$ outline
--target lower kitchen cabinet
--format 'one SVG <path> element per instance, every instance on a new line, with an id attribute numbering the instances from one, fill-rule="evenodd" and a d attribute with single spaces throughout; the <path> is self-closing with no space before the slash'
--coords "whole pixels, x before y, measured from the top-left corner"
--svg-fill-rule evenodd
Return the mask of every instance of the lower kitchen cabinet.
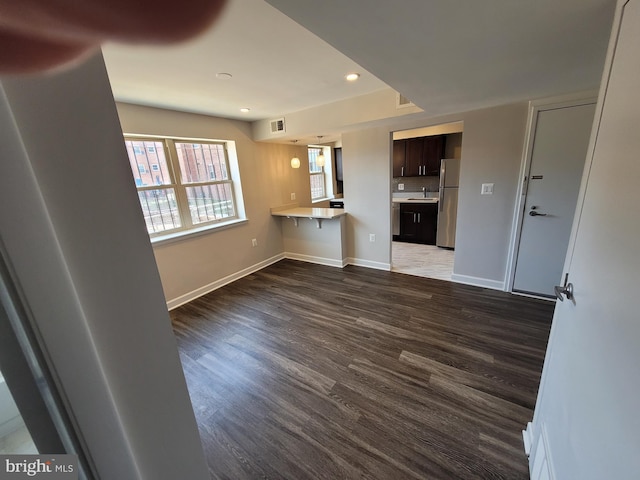
<path id="1" fill-rule="evenodd" d="M 437 203 L 402 203 L 400 206 L 400 231 L 399 240 L 407 242 L 435 245 L 436 241 L 437 221 L 438 207 Z"/>

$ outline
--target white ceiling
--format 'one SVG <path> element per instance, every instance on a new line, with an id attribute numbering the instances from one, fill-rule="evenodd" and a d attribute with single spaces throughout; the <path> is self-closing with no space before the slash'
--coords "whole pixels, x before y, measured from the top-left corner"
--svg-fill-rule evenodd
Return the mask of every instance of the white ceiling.
<path id="1" fill-rule="evenodd" d="M 267 0 L 297 21 L 291 20 L 263 0 L 231 0 L 223 16 L 209 32 L 191 43 L 167 48 L 136 47 L 109 45 L 103 49 L 116 100 L 247 120 L 271 118 L 323 104 L 392 87 L 421 107 L 428 116 L 598 88 L 616 0 L 404 0 L 387 1 L 353 0 Z M 363 75 L 354 85 L 344 81 L 344 74 L 354 69 Z M 229 80 L 216 80 L 217 72 L 228 72 L 234 76 Z M 238 111 L 244 106 L 252 109 L 247 115 Z M 324 40 L 349 56 L 351 60 L 327 44 Z M 380 81 L 366 71 L 375 72 Z"/>
<path id="2" fill-rule="evenodd" d="M 319 38 L 262 0 L 228 0 L 228 4 L 222 16 L 208 32 L 191 42 L 171 47 L 124 46 L 111 44 L 102 48 L 115 98 L 120 101 L 246 120 L 270 118 L 389 87 Z M 347 82 L 343 76 L 354 71 L 362 75 L 356 83 Z M 231 73 L 233 78 L 226 80 L 216 79 L 216 73 Z M 247 115 L 239 112 L 242 107 L 251 108 Z"/>

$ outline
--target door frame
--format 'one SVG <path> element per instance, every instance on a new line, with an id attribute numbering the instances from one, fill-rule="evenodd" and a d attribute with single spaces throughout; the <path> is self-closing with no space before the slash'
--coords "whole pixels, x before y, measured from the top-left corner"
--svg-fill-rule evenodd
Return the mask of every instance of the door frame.
<path id="1" fill-rule="evenodd" d="M 505 290 L 514 294 L 550 300 L 549 298 L 513 291 L 516 267 L 523 222 L 525 216 L 524 212 L 528 190 L 529 172 L 531 165 L 538 116 L 540 112 L 562 108 L 573 107 L 591 104 L 596 104 L 598 91 L 594 90 L 567 95 L 552 97 L 530 101 L 529 106 L 525 140 L 521 162 L 512 226 L 512 230 L 507 262 Z"/>

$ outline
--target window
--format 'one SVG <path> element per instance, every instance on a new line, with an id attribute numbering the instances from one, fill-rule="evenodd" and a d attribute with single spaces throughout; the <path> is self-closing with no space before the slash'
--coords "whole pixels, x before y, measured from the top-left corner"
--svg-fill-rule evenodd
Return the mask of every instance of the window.
<path id="1" fill-rule="evenodd" d="M 311 196 L 312 201 L 315 200 L 326 198 L 325 177 L 324 166 L 319 166 L 317 163 L 317 157 L 323 152 L 323 148 L 321 147 L 310 146 L 308 149 L 309 167 L 310 176 Z M 327 157 L 325 153 L 325 164 Z"/>
<path id="2" fill-rule="evenodd" d="M 234 181 L 230 173 L 227 151 L 225 142 L 192 142 L 175 139 L 150 139 L 126 137 L 125 142 L 132 170 L 148 232 L 151 237 L 176 232 L 185 231 L 238 218 L 238 214 L 234 194 Z"/>

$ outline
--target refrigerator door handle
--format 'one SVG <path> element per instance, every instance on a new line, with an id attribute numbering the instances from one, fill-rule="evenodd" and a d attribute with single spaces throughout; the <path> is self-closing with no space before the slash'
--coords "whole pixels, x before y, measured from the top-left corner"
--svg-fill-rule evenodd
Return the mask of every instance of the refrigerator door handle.
<path id="1" fill-rule="evenodd" d="M 440 188 L 439 197 L 439 211 L 443 211 L 444 205 L 444 198 L 445 190 L 444 188 Z"/>

